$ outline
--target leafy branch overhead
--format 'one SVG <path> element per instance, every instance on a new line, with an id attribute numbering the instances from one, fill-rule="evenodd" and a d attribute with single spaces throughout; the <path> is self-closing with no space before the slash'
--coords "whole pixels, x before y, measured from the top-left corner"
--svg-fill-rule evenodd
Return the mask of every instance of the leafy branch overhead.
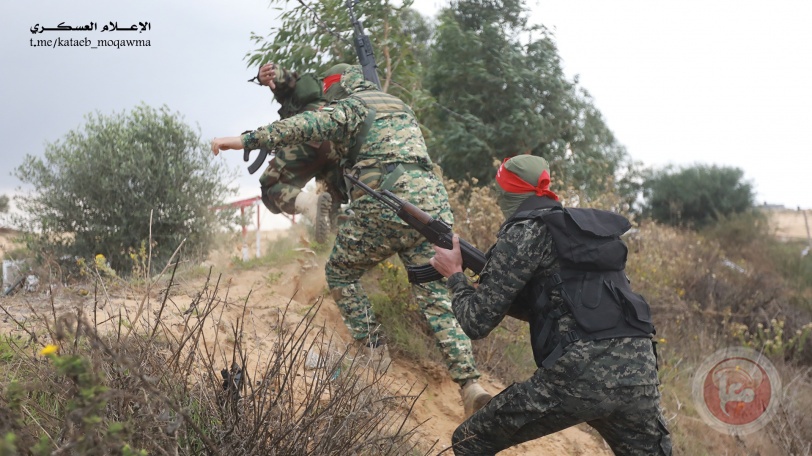
<path id="1" fill-rule="evenodd" d="M 631 160 L 625 149 L 616 139 L 589 95 L 576 81 L 565 78 L 553 35 L 543 26 L 529 24 L 527 5 L 523 0 L 465 0 L 453 2 L 432 21 L 410 8 L 410 1 L 398 6 L 387 0 L 359 1 L 355 9 L 372 41 L 384 90 L 402 98 L 413 107 L 423 127 L 432 156 L 443 168 L 447 176 L 457 180 L 472 177 L 481 185 L 490 183 L 495 172 L 494 163 L 514 154 L 527 153 L 544 156 L 551 163 L 554 181 L 594 197 L 616 187 L 627 202 L 632 202 L 640 187 L 639 165 Z M 257 47 L 245 56 L 248 66 L 253 68 L 271 61 L 301 72 L 319 72 L 338 62 L 358 63 L 351 44 L 352 30 L 344 0 L 306 1 L 291 2 L 272 0 L 271 5 L 280 12 L 281 24 L 266 35 L 251 33 Z"/>
<path id="2" fill-rule="evenodd" d="M 257 48 L 246 55 L 248 67 L 255 68 L 270 61 L 302 73 L 311 72 L 320 73 L 336 63 L 358 63 L 352 44 L 353 31 L 345 0 L 327 0 L 309 3 L 302 0 L 297 3 L 284 0 L 271 0 L 271 6 L 280 11 L 281 26 L 272 28 L 268 36 L 252 32 L 251 37 Z M 383 90 L 402 98 L 414 107 L 419 107 L 423 63 L 420 59 L 425 59 L 430 30 L 425 18 L 410 8 L 411 1 L 396 4 L 387 0 L 363 1 L 354 6 L 356 16 L 361 20 L 366 32 L 372 39 Z"/>

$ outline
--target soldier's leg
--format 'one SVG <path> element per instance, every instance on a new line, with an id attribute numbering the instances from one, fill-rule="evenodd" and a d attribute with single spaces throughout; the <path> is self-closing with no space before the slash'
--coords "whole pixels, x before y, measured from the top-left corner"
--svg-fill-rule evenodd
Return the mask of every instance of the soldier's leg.
<path id="1" fill-rule="evenodd" d="M 313 170 L 308 167 L 307 160 L 312 160 L 316 155 L 316 150 L 306 145 L 298 145 L 284 148 L 278 151 L 265 170 L 259 180 L 263 190 L 263 201 L 271 212 L 276 213 L 284 212 L 290 214 L 296 214 L 295 201 L 302 188 L 309 180 L 315 176 L 317 170 Z"/>
<path id="2" fill-rule="evenodd" d="M 337 161 L 330 166 L 325 166 L 322 170 L 316 177 L 318 183 L 331 195 L 332 203 L 330 210 L 330 223 L 333 231 L 337 231 L 337 223 L 341 205 L 347 202 L 343 172 L 339 167 Z"/>
<path id="3" fill-rule="evenodd" d="M 398 223 L 383 219 L 380 215 L 382 208 L 376 207 L 377 203 L 373 201 L 357 201 L 353 208 L 356 214 L 340 226 L 331 255 L 325 267 L 326 280 L 331 293 L 353 338 L 357 340 L 369 339 L 370 344 L 375 345 L 382 332 L 372 311 L 369 300 L 360 282 L 361 276 L 377 264 L 393 255 L 401 246 L 397 230 Z"/>
<path id="4" fill-rule="evenodd" d="M 599 431 L 616 455 L 671 455 L 671 442 L 659 411 L 659 394 L 656 385 L 610 388 L 601 388 L 592 381 L 585 381 L 582 372 L 570 379 L 548 369 L 538 369 L 530 379 L 524 382 L 512 384 L 464 422 L 455 431 L 452 438 L 456 455 L 492 455 L 511 446 L 542 437 L 580 423 L 586 422 Z"/>
<path id="5" fill-rule="evenodd" d="M 655 455 L 660 456 L 670 456 L 672 451 L 671 438 L 660 409 L 660 395 L 657 385 L 647 385 L 630 387 L 614 388 L 612 396 L 624 398 L 616 411 L 607 417 L 587 422 L 597 430 L 612 449 L 617 456 Z"/>
<path id="6" fill-rule="evenodd" d="M 443 355 L 451 377 L 456 382 L 461 385 L 470 379 L 476 379 L 480 377 L 473 357 L 471 340 L 463 331 L 453 313 L 450 296 L 443 281 L 437 281 L 412 286 L 412 291 L 419 306 L 426 318 L 434 334 L 437 344 Z M 420 265 L 428 263 L 430 258 L 434 255 L 433 245 L 420 236 L 416 245 L 401 253 L 400 257 L 405 265 Z M 416 231 L 407 226 L 402 226 L 402 237 L 410 236 Z"/>
<path id="7" fill-rule="evenodd" d="M 551 383 L 538 377 L 539 370 L 536 375 L 525 382 L 512 384 L 492 399 L 488 403 L 460 425 L 453 434 L 452 441 L 455 456 L 474 455 L 480 456 L 493 455 L 512 446 L 556 432 L 584 421 L 582 417 L 565 406 L 564 401 Z"/>

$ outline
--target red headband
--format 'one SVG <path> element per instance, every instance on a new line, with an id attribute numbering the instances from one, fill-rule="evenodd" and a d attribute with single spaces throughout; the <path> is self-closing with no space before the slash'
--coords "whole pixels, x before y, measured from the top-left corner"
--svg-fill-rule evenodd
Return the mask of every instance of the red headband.
<path id="1" fill-rule="evenodd" d="M 340 81 L 342 75 L 339 73 L 340 74 L 336 74 L 329 76 L 325 77 L 323 81 L 323 93 L 326 93 L 329 88 L 335 83 L 339 81 Z"/>
<path id="2" fill-rule="evenodd" d="M 507 192 L 514 193 L 527 193 L 532 192 L 539 196 L 547 196 L 557 201 L 559 196 L 549 190 L 550 180 L 549 172 L 545 169 L 541 174 L 537 183 L 535 186 L 523 180 L 516 174 L 505 168 L 505 164 L 512 156 L 503 161 L 496 175 L 496 180 L 500 187 Z"/>

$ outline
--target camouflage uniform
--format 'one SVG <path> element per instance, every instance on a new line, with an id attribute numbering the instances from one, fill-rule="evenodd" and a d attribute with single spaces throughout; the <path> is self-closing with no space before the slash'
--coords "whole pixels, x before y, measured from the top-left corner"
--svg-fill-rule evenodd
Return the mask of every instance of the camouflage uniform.
<path id="1" fill-rule="evenodd" d="M 453 436 L 455 455 L 491 455 L 514 445 L 550 434 L 583 422 L 595 427 L 617 455 L 671 455 L 671 440 L 659 407 L 659 395 L 655 355 L 649 338 L 616 338 L 590 342 L 578 341 L 570 345 L 564 355 L 549 369 L 539 368 L 528 381 L 512 384 L 457 428 Z M 547 277 L 558 269 L 558 262 L 551 236 L 543 222 L 535 220 L 522 220 L 502 227 L 497 237 L 497 242 L 487 253 L 488 261 L 480 276 L 478 288 L 473 287 L 462 273 L 453 274 L 446 283 L 453 292 L 453 307 L 456 317 L 468 335 L 475 339 L 484 337 L 499 324 L 508 313 L 514 315 L 522 312 L 510 308 L 521 302 L 527 286 L 537 277 Z M 566 313 L 559 321 L 561 332 L 575 329 L 575 320 Z M 561 305 L 563 300 L 557 290 L 550 295 L 554 304 Z"/>
<path id="2" fill-rule="evenodd" d="M 295 201 L 302 188 L 313 178 L 322 183 L 330 194 L 335 208 L 347 200 L 343 191 L 343 178 L 338 167 L 339 156 L 330 146 L 329 142 L 290 145 L 278 149 L 259 179 L 262 187 L 263 201 L 272 213 L 283 213 L 296 214 Z M 326 104 L 321 93 L 321 83 L 315 76 L 308 74 L 300 76 L 286 69 L 277 67 L 274 80 L 275 88 L 271 89 L 275 98 L 281 105 L 278 112 L 282 120 L 302 112 L 318 110 Z"/>
<path id="3" fill-rule="evenodd" d="M 433 216 L 452 223 L 453 217 L 442 180 L 434 173 L 419 126 L 410 109 L 398 99 L 377 90 L 373 84 L 364 80 L 360 67 L 352 66 L 342 75 L 340 83 L 350 96 L 316 112 L 306 112 L 288 119 L 279 121 L 243 136 L 243 144 L 248 147 L 300 144 L 309 141 L 331 141 L 342 158 L 352 162 L 362 181 L 374 188 L 380 186 L 390 170 L 400 163 L 405 169 L 399 178 L 387 185 L 393 193 L 414 204 Z M 425 264 L 433 255 L 432 246 L 425 238 L 403 222 L 391 211 L 368 196 L 356 194 L 349 208 L 355 215 L 340 226 L 333 250 L 326 266 L 326 276 L 329 288 L 353 337 L 376 347 L 382 333 L 373 313 L 367 296 L 360 283 L 361 275 L 396 253 L 406 265 Z M 433 283 L 412 286 L 413 295 L 434 332 L 437 343 L 443 354 L 452 379 L 461 384 L 480 375 L 474 364 L 471 343 L 454 318 L 448 293 L 442 283 Z M 377 106 L 373 119 L 370 106 Z"/>

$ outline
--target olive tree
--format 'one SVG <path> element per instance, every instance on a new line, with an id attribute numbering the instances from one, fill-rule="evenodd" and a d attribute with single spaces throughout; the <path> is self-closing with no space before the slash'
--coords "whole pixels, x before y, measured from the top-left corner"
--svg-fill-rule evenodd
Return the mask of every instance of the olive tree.
<path id="1" fill-rule="evenodd" d="M 80 128 L 70 131 L 58 141 L 46 144 L 43 157 L 29 155 L 14 173 L 24 183 L 30 184 L 32 190 L 16 198 L 22 217 L 19 222 L 30 234 L 29 248 L 56 255 L 85 257 L 103 254 L 114 269 L 127 269 L 129 255 L 143 246 L 151 237 L 154 258 L 165 261 L 185 238 L 185 251 L 205 253 L 219 222 L 217 213 L 211 208 L 221 203 L 229 192 L 225 183 L 230 171 L 218 160 L 213 160 L 197 132 L 184 122 L 179 114 L 170 112 L 166 105 L 158 109 L 140 104 L 130 111 L 111 115 L 89 114 Z"/>
<path id="2" fill-rule="evenodd" d="M 744 173 L 740 168 L 722 166 L 697 164 L 682 168 L 666 168 L 656 173 L 645 182 L 644 187 L 645 199 L 644 214 L 659 222 L 675 225 L 685 225 L 695 228 L 703 228 L 713 224 L 723 217 L 739 214 L 752 209 L 755 203 L 755 198 L 752 184 L 744 180 Z"/>

